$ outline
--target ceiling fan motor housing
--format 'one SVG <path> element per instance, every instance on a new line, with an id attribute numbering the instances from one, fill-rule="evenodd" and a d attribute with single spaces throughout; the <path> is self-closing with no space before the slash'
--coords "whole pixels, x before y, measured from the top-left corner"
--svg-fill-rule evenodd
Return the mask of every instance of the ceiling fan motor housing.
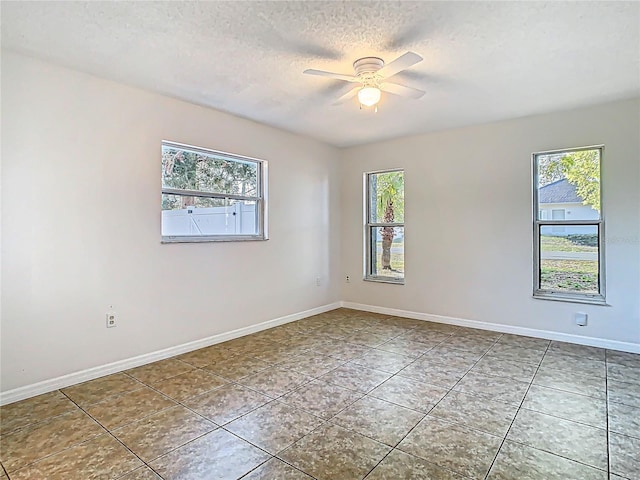
<path id="1" fill-rule="evenodd" d="M 384 66 L 384 62 L 382 59 L 375 57 L 365 57 L 357 60 L 353 63 L 353 66 L 355 71 L 355 75 L 359 76 L 367 74 L 373 74 L 379 70 Z"/>
<path id="2" fill-rule="evenodd" d="M 339 98 L 336 104 L 349 100 L 357 95 L 361 105 L 375 106 L 380 99 L 381 90 L 395 95 L 418 99 L 424 95 L 424 91 L 402 85 L 393 81 L 389 82 L 388 79 L 423 60 L 421 56 L 413 52 L 407 52 L 387 64 L 379 57 L 363 57 L 356 60 L 353 65 L 355 75 L 350 75 L 320 70 L 310 69 L 304 70 L 305 74 L 322 76 L 357 84 Z"/>

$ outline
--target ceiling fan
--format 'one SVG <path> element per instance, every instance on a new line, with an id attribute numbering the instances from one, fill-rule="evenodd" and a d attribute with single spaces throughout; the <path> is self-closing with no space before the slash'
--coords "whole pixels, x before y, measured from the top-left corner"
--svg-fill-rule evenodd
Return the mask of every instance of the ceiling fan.
<path id="1" fill-rule="evenodd" d="M 339 104 L 357 96 L 361 106 L 372 107 L 377 111 L 377 105 L 380 100 L 382 91 L 401 96 L 417 99 L 425 95 L 424 91 L 388 81 L 387 79 L 424 60 L 421 56 L 412 52 L 408 52 L 387 64 L 379 57 L 364 57 L 357 60 L 353 63 L 355 75 L 348 75 L 312 69 L 307 69 L 302 73 L 307 74 L 327 77 L 359 84 L 336 100 L 335 104 Z"/>

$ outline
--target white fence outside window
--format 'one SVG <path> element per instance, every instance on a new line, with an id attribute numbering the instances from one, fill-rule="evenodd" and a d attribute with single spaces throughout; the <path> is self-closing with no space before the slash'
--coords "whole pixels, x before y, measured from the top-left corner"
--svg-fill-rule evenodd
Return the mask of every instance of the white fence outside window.
<path id="1" fill-rule="evenodd" d="M 246 204 L 239 202 L 227 207 L 200 208 L 194 207 L 187 207 L 183 209 L 162 211 L 162 236 L 235 235 L 253 235 L 256 230 L 256 203 Z"/>

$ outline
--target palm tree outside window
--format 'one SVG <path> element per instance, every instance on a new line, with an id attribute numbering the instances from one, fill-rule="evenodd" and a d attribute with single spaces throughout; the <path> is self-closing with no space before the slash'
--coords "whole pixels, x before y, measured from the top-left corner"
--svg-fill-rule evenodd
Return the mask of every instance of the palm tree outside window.
<path id="1" fill-rule="evenodd" d="M 392 170 L 380 172 L 365 173 L 366 202 L 365 209 L 366 213 L 365 226 L 366 249 L 365 274 L 365 280 L 378 281 L 404 284 L 404 170 Z"/>

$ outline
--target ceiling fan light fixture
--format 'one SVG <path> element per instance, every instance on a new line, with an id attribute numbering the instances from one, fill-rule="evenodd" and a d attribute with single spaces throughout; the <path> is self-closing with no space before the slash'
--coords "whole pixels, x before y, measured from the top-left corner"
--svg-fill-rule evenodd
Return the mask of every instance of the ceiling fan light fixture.
<path id="1" fill-rule="evenodd" d="M 381 92 L 379 88 L 371 86 L 365 86 L 358 91 L 358 99 L 361 104 L 366 106 L 371 107 L 377 104 L 380 100 L 381 96 Z"/>
<path id="2" fill-rule="evenodd" d="M 377 105 L 381 98 L 381 91 L 403 97 L 418 99 L 424 95 L 424 91 L 402 85 L 393 81 L 389 82 L 387 79 L 407 69 L 423 60 L 421 56 L 412 52 L 407 52 L 389 63 L 385 63 L 380 57 L 365 57 L 357 59 L 353 64 L 355 75 L 344 74 L 312 69 L 304 70 L 304 74 L 333 78 L 339 80 L 356 84 L 348 91 L 340 96 L 333 105 L 337 105 L 352 99 L 357 96 L 361 107 L 373 108 L 377 113 Z"/>

